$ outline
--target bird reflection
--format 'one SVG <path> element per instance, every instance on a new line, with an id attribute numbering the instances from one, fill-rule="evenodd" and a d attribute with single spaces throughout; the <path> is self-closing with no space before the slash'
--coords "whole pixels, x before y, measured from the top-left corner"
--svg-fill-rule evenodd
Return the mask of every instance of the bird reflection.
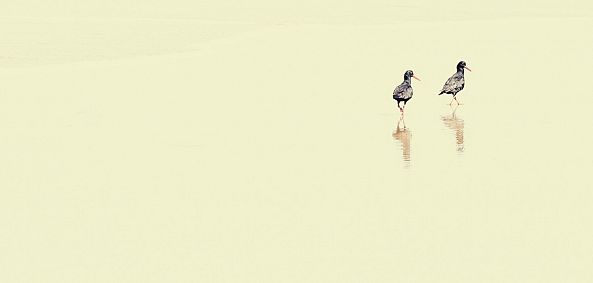
<path id="1" fill-rule="evenodd" d="M 402 150 L 403 160 L 409 164 L 410 160 L 410 141 L 411 133 L 407 127 L 406 127 L 404 119 L 404 118 L 403 114 L 398 121 L 396 129 L 393 131 L 392 136 L 394 139 L 400 142 Z"/>
<path id="2" fill-rule="evenodd" d="M 458 105 L 452 108 L 452 113 L 449 115 L 445 115 L 440 118 L 444 122 L 445 126 L 452 130 L 455 133 L 457 149 L 458 152 L 464 152 L 464 120 L 456 116 L 456 112 Z"/>

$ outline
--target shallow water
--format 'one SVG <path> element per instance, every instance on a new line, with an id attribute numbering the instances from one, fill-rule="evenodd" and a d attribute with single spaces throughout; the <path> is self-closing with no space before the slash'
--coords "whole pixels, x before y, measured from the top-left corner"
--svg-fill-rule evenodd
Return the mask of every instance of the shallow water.
<path id="1" fill-rule="evenodd" d="M 0 83 L 0 152 L 4 161 L 0 166 L 0 220 L 3 224 L 0 281 L 7 282 L 410 282 L 590 282 L 593 277 L 593 226 L 590 222 L 593 181 L 588 177 L 593 166 L 589 77 L 593 61 L 592 21 L 586 9 L 568 8 L 558 14 L 548 4 L 535 11 L 518 4 L 509 10 L 494 3 L 487 7 L 501 12 L 498 17 L 475 5 L 455 14 L 440 15 L 437 8 L 421 1 L 402 8 L 375 1 L 367 6 L 341 7 L 332 17 L 322 7 L 267 14 L 255 9 L 199 19 L 82 20 L 6 19 L 2 29 Z M 449 107 L 450 96 L 436 95 L 460 59 L 467 61 L 466 88 L 457 96 L 464 105 Z M 413 82 L 414 95 L 402 120 L 390 94 L 408 68 L 423 80 Z"/>

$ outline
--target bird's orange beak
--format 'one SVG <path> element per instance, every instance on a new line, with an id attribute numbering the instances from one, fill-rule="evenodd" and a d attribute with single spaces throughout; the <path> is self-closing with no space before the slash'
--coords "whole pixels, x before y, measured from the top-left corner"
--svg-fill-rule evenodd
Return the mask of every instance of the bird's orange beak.
<path id="1" fill-rule="evenodd" d="M 463 67 L 466 69 L 471 72 L 472 70 L 470 68 L 466 67 Z"/>
<path id="2" fill-rule="evenodd" d="M 419 81 L 421 81 L 419 78 L 414 75 L 412 77 Z"/>

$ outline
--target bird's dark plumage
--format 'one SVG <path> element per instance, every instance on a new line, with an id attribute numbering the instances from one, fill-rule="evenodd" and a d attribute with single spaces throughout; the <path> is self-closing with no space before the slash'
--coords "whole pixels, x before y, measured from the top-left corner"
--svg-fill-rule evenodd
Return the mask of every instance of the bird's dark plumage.
<path id="1" fill-rule="evenodd" d="M 468 69 L 469 70 L 470 69 L 466 67 L 466 63 L 464 61 L 460 61 L 457 65 L 457 72 L 447 80 L 442 89 L 439 95 L 444 94 L 451 94 L 454 96 L 463 89 L 465 84 L 464 75 L 464 69 Z"/>
<path id="2" fill-rule="evenodd" d="M 409 70 L 405 72 L 404 77 L 404 81 L 394 89 L 393 94 L 393 99 L 397 101 L 397 102 L 401 112 L 404 109 L 399 106 L 400 102 L 404 102 L 404 108 L 407 101 L 411 99 L 413 95 L 413 90 L 411 84 L 411 79 L 412 77 L 416 78 L 412 70 Z"/>

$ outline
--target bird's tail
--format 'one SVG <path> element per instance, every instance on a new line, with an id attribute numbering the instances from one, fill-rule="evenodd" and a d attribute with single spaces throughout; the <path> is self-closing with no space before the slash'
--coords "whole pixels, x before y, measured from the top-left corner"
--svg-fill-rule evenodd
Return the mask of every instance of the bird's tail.
<path id="1" fill-rule="evenodd" d="M 438 93 L 438 95 L 442 95 L 444 92 L 445 91 L 440 91 L 442 92 Z"/>

